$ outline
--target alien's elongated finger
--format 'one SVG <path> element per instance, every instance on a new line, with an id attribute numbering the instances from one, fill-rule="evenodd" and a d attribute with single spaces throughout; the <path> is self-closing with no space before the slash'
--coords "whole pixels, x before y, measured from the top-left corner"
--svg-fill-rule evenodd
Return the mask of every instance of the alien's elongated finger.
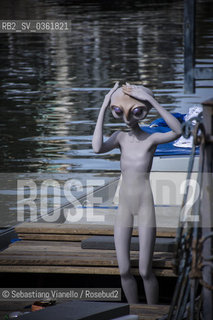
<path id="1" fill-rule="evenodd" d="M 119 86 L 119 81 L 116 81 L 115 85 L 113 86 L 115 87 Z"/>
<path id="2" fill-rule="evenodd" d="M 123 89 L 123 91 L 122 89 L 123 93 L 128 94 L 132 94 L 132 90 Z"/>
<path id="3" fill-rule="evenodd" d="M 116 82 L 114 86 L 113 85 L 113 89 L 112 87 L 111 89 L 108 93 L 109 97 L 110 96 L 117 90 L 119 86 L 119 82 Z"/>
<path id="4" fill-rule="evenodd" d="M 123 90 L 123 93 L 130 96 L 131 94 L 131 92 Z"/>
<path id="5" fill-rule="evenodd" d="M 137 97 L 133 94 L 131 93 L 133 92 L 123 91 L 124 93 L 125 94 L 129 96 L 130 97 L 134 98 L 138 100 Z"/>
<path id="6" fill-rule="evenodd" d="M 133 89 L 131 87 L 124 85 L 122 87 L 123 90 L 127 90 L 131 91 Z"/>
<path id="7" fill-rule="evenodd" d="M 110 91 L 113 92 L 117 90 L 119 86 L 119 83 L 118 80 Z"/>

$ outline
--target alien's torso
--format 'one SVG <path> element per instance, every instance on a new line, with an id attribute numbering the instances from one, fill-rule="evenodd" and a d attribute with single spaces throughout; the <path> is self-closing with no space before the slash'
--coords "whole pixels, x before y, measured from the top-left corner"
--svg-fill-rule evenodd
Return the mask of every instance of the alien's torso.
<path id="1" fill-rule="evenodd" d="M 141 175 L 149 173 L 151 169 L 153 158 L 156 147 L 157 146 L 153 146 L 150 138 L 150 134 L 143 132 L 141 134 L 138 138 L 130 132 L 121 132 L 119 137 L 119 141 L 121 153 L 121 157 L 120 162 L 121 167 L 122 175 L 135 172 L 139 175 Z"/>

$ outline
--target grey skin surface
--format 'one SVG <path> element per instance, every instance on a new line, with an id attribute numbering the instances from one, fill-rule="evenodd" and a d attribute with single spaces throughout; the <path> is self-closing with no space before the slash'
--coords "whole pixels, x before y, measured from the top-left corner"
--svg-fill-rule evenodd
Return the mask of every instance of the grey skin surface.
<path id="1" fill-rule="evenodd" d="M 127 84 L 119 88 L 119 84 L 117 82 L 106 96 L 99 113 L 93 137 L 92 145 L 95 153 L 104 153 L 116 148 L 120 148 L 121 154 L 120 164 L 122 175 L 122 181 L 119 194 L 119 204 L 114 227 L 114 235 L 116 251 L 122 286 L 128 303 L 138 303 L 137 283 L 130 271 L 130 244 L 132 232 L 134 215 L 137 216 L 138 221 L 139 243 L 140 247 L 139 256 L 139 271 L 143 280 L 147 302 L 149 304 L 157 304 L 159 292 L 158 282 L 152 271 L 152 260 L 156 234 L 156 225 L 155 212 L 152 192 L 149 177 L 155 150 L 158 144 L 169 142 L 179 138 L 181 134 L 181 127 L 178 120 L 162 107 L 158 103 L 149 89 L 142 86 L 135 86 Z M 171 129 L 171 132 L 149 134 L 143 131 L 139 126 L 138 122 L 145 118 L 151 107 L 155 108 Z M 103 130 L 104 116 L 108 107 L 110 107 L 114 116 L 122 118 L 129 128 L 129 132 L 117 131 L 112 134 L 110 138 L 104 142 L 103 139 Z"/>

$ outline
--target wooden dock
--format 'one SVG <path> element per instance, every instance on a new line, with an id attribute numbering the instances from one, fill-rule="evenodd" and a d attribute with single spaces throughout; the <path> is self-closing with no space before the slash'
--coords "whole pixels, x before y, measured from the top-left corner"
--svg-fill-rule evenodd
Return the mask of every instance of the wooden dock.
<path id="1" fill-rule="evenodd" d="M 119 272 L 115 250 L 82 249 L 81 241 L 89 238 L 93 236 L 113 236 L 113 226 L 97 225 L 58 224 L 50 223 L 23 223 L 16 227 L 15 230 L 18 236 L 18 240 L 10 244 L 9 247 L 0 253 L 0 275 L 11 273 L 22 275 L 26 278 L 26 274 L 44 274 L 48 275 L 51 274 L 72 275 L 76 278 L 77 275 L 91 276 L 89 275 L 119 276 Z M 158 277 L 172 277 L 173 280 L 175 275 L 172 269 L 173 252 L 155 252 L 153 260 L 153 270 Z M 155 305 L 153 306 L 141 304 L 139 305 L 130 305 L 130 314 L 138 315 L 140 320 L 154 320 L 167 313 L 169 308 L 169 305 Z M 138 267 L 139 251 L 131 251 L 131 257 L 132 273 L 139 276 Z M 21 305 L 11 304 L 0 302 L 0 310 L 1 308 L 0 316 L 9 312 L 9 310 L 19 310 Z M 156 237 L 175 238 L 175 230 L 167 229 L 158 229 Z M 137 229 L 133 229 L 133 237 L 137 236 Z M 99 280 L 98 287 L 105 287 Z"/>
<path id="2" fill-rule="evenodd" d="M 24 223 L 16 227 L 15 231 L 17 232 L 19 241 L 10 244 L 9 247 L 0 253 L 0 272 L 37 273 L 89 274 L 110 275 L 119 275 L 119 271 L 116 256 L 115 250 L 82 249 L 81 245 L 81 241 L 95 235 L 113 235 L 113 227 L 100 225 L 77 225 L 45 223 Z M 163 277 L 175 277 L 172 267 L 173 252 L 155 252 L 153 260 L 153 268 L 156 275 Z M 131 251 L 132 274 L 138 275 L 138 251 Z M 158 230 L 157 237 L 175 237 L 174 230 Z M 132 235 L 137 237 L 137 231 L 135 228 Z"/>

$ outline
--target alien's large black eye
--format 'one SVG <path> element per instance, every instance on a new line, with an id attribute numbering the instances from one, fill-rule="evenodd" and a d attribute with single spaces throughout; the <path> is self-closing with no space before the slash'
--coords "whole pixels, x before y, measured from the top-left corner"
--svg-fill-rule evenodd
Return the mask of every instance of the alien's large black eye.
<path id="1" fill-rule="evenodd" d="M 121 108 L 116 106 L 113 106 L 112 109 L 113 110 L 115 115 L 119 117 L 121 117 L 123 114 L 123 112 Z"/>
<path id="2" fill-rule="evenodd" d="M 134 117 L 139 119 L 143 116 L 144 112 L 144 108 L 140 107 L 137 107 L 133 109 L 132 112 L 132 113 Z"/>

